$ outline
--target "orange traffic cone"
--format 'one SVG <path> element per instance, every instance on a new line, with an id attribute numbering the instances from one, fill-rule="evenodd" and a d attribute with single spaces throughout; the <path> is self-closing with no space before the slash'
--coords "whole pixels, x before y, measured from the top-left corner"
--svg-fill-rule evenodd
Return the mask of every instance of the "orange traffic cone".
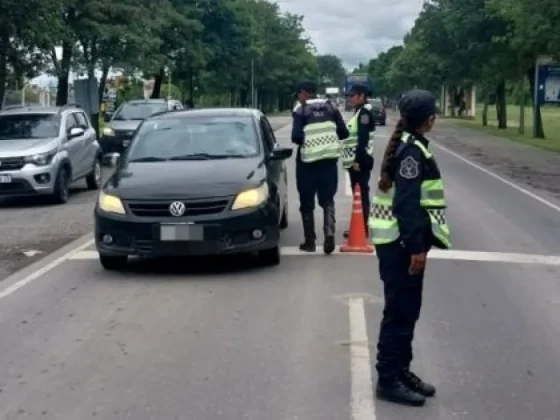
<path id="1" fill-rule="evenodd" d="M 362 207 L 361 193 L 359 185 L 356 185 L 354 192 L 353 205 L 348 238 L 340 247 L 340 252 L 372 253 L 374 252 L 373 246 L 367 243 L 367 239 L 365 229 L 364 219 Z"/>

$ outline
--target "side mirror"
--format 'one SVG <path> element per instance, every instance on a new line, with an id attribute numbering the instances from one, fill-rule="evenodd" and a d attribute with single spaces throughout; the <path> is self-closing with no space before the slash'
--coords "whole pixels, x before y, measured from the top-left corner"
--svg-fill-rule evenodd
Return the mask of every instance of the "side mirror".
<path id="1" fill-rule="evenodd" d="M 278 147 L 280 148 L 276 148 L 270 153 L 269 158 L 272 161 L 285 160 L 291 157 L 293 153 L 293 149 L 291 148 L 286 148 Z"/>
<path id="2" fill-rule="evenodd" d="M 103 165 L 109 167 L 113 168 L 117 167 L 120 162 L 120 153 L 109 153 L 104 155 L 102 161 Z"/>
<path id="3" fill-rule="evenodd" d="M 82 136 L 83 134 L 84 136 L 85 131 L 83 128 L 79 127 L 74 127 L 70 129 L 68 133 L 68 138 L 70 139 Z"/>

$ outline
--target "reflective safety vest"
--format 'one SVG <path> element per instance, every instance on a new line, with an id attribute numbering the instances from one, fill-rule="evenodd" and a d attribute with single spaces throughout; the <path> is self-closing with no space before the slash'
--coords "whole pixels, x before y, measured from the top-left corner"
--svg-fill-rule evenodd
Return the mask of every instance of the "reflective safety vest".
<path id="1" fill-rule="evenodd" d="M 321 122 L 316 122 L 308 124 L 304 127 L 304 140 L 300 150 L 301 161 L 307 163 L 328 159 L 338 159 L 340 156 L 341 145 L 336 130 L 336 125 L 334 121 L 325 121 Z"/>
<path id="2" fill-rule="evenodd" d="M 356 112 L 348 122 L 347 126 L 349 133 L 349 137 L 343 141 L 342 148 L 342 163 L 344 168 L 347 169 L 351 167 L 355 161 L 356 153 L 356 149 L 358 145 L 358 118 L 359 112 Z M 366 152 L 368 155 L 373 157 L 374 153 L 374 133 L 370 130 L 369 135 L 368 144 L 366 148 Z"/>
<path id="3" fill-rule="evenodd" d="M 390 243 L 399 239 L 400 233 L 397 220 L 393 215 L 393 210 L 394 186 L 389 191 L 385 192 L 378 189 L 373 197 L 368 225 L 371 230 L 370 236 L 374 245 L 381 245 Z M 420 205 L 428 213 L 431 223 L 432 233 L 441 243 L 447 249 L 451 248 L 450 233 L 445 214 L 446 204 L 444 196 L 444 189 L 442 179 L 434 179 L 424 180 L 421 185 L 421 192 Z M 419 141 L 415 140 L 413 144 L 421 149 L 426 159 L 433 159 L 433 153 Z M 404 132 L 400 140 L 406 143 L 410 135 Z"/>

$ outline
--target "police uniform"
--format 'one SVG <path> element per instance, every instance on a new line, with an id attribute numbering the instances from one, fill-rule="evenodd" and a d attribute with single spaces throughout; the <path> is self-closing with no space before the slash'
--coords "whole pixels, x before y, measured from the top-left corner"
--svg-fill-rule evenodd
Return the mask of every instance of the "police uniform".
<path id="1" fill-rule="evenodd" d="M 426 397 L 435 395 L 435 387 L 424 382 L 409 370 L 413 356 L 412 343 L 415 325 L 420 315 L 424 273 L 410 275 L 409 270 L 412 255 L 427 253 L 432 246 L 445 249 L 452 247 L 445 213 L 446 205 L 443 186 L 439 169 L 427 139 L 413 130 L 431 115 L 435 115 L 435 100 L 429 92 L 415 90 L 407 93 L 400 101 L 399 108 L 405 125 L 388 172 L 394 185 L 387 191 L 378 190 L 374 196 L 369 223 L 371 237 L 379 262 L 379 273 L 384 286 L 385 305 L 379 336 L 376 368 L 379 376 L 377 391 L 378 396 L 396 402 L 415 405 L 423 405 Z"/>
<path id="2" fill-rule="evenodd" d="M 341 149 L 340 140 L 348 137 L 348 131 L 340 113 L 329 100 L 313 99 L 296 105 L 293 112 L 292 142 L 298 145 L 298 149 L 296 157 L 296 179 L 299 196 L 305 241 L 300 246 L 301 251 L 314 252 L 316 239 L 314 218 L 315 196 L 317 196 L 319 204 L 323 209 L 324 217 L 323 228 L 325 237 L 324 244 L 324 250 L 328 255 L 334 251 L 335 219 L 334 197 L 337 191 L 338 183 L 338 161 Z M 305 91 L 312 93 L 315 87 L 310 83 L 301 83 L 297 92 Z"/>
<path id="3" fill-rule="evenodd" d="M 371 106 L 364 102 L 356 107 L 354 114 L 350 119 L 347 125 L 349 133 L 349 137 L 343 141 L 342 160 L 343 167 L 348 170 L 352 191 L 356 185 L 360 186 L 363 215 L 365 226 L 365 232 L 368 233 L 367 223 L 370 206 L 370 190 L 369 185 L 371 173 L 374 163 L 374 138 L 375 124 L 373 115 L 371 111 Z M 361 84 L 356 84 L 351 87 L 348 95 L 357 94 L 363 94 L 366 98 L 370 93 L 368 87 Z M 353 166 L 356 162 L 359 166 L 359 170 L 355 170 Z"/>

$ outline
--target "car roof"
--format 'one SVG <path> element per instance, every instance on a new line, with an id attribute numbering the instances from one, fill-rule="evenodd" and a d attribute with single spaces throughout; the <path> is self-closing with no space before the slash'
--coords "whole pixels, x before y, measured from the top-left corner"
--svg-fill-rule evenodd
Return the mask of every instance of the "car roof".
<path id="1" fill-rule="evenodd" d="M 0 115 L 10 115 L 33 114 L 57 114 L 63 108 L 59 107 L 35 106 L 8 106 L 0 111 Z"/>
<path id="2" fill-rule="evenodd" d="M 167 101 L 167 99 L 163 99 L 159 98 L 160 99 L 138 99 L 126 101 L 124 104 L 137 104 L 148 103 L 146 104 L 153 103 L 166 103 Z"/>
<path id="3" fill-rule="evenodd" d="M 248 108 L 205 108 L 201 109 L 193 109 L 181 110 L 170 112 L 153 115 L 150 119 L 171 119 L 179 117 L 183 118 L 200 117 L 257 117 L 261 114 L 259 110 Z"/>

